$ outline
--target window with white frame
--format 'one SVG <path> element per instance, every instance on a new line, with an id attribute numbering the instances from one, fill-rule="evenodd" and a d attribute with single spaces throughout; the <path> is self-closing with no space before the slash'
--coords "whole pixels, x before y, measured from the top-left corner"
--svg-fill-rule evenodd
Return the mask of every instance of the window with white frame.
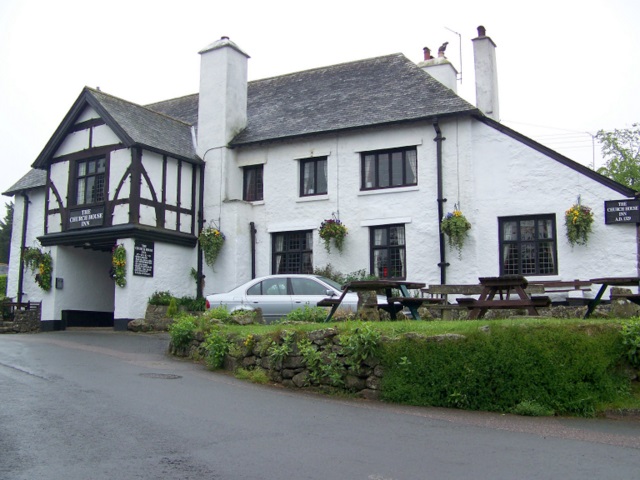
<path id="1" fill-rule="evenodd" d="M 392 279 L 402 279 L 406 278 L 406 260 L 405 229 L 404 225 L 390 225 L 386 226 L 376 226 L 370 228 L 370 260 L 371 264 L 370 269 L 371 273 L 377 277 L 383 279 L 387 278 Z"/>
<path id="2" fill-rule="evenodd" d="M 361 153 L 361 190 L 369 190 L 399 187 L 417 185 L 417 151 L 415 147 L 385 150 Z"/>
<path id="3" fill-rule="evenodd" d="M 552 275 L 558 273 L 557 256 L 556 221 L 555 214 L 547 214 L 545 215 L 537 215 L 499 218 L 500 268 L 501 275 L 515 274 L 528 276 L 537 275 Z"/>

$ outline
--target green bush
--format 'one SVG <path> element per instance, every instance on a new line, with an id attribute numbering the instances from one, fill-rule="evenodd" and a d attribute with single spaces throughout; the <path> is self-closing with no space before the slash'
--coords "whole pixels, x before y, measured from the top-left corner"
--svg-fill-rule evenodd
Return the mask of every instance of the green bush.
<path id="1" fill-rule="evenodd" d="M 227 309 L 223 306 L 219 306 L 209 309 L 202 315 L 207 318 L 214 319 L 224 322 L 229 322 L 230 314 Z"/>
<path id="2" fill-rule="evenodd" d="M 204 345 L 205 353 L 205 361 L 208 367 L 212 369 L 218 369 L 222 367 L 224 363 L 224 359 L 227 353 L 229 352 L 230 344 L 226 334 L 218 330 L 213 330 L 205 339 Z"/>
<path id="3" fill-rule="evenodd" d="M 170 303 L 173 297 L 169 291 L 155 291 L 151 296 L 148 301 L 149 305 L 164 306 L 168 306 Z"/>
<path id="4" fill-rule="evenodd" d="M 369 357 L 374 357 L 378 355 L 380 348 L 380 342 L 381 334 L 371 323 L 364 323 L 355 328 L 351 333 L 340 335 L 340 342 L 344 349 L 348 364 L 358 370 L 361 362 Z"/>
<path id="5" fill-rule="evenodd" d="M 616 369 L 623 353 L 621 338 L 617 329 L 605 326 L 592 326 L 587 330 L 578 326 L 523 326 L 516 327 L 493 326 L 490 333 L 474 332 L 456 341 L 425 342 L 424 339 L 408 338 L 383 344 L 382 357 L 385 370 L 382 387 L 384 400 L 415 405 L 452 407 L 476 410 L 509 412 L 534 406 L 540 411 L 589 416 L 594 414 L 598 404 L 615 398 L 628 382 Z"/>
<path id="6" fill-rule="evenodd" d="M 327 316 L 327 312 L 324 308 L 315 306 L 311 307 L 308 305 L 306 305 L 302 308 L 295 309 L 290 312 L 284 317 L 283 321 L 290 322 L 307 322 L 320 323 L 325 322 Z"/>
<path id="7" fill-rule="evenodd" d="M 195 334 L 197 327 L 195 318 L 187 314 L 176 319 L 168 328 L 171 341 L 174 347 L 180 349 L 188 347 L 191 341 L 195 338 Z"/>
<path id="8" fill-rule="evenodd" d="M 196 312 L 200 312 L 205 311 L 206 307 L 206 300 L 204 297 L 199 299 L 194 297 L 189 296 L 185 296 L 177 299 L 178 301 L 178 305 L 185 308 L 187 311 Z"/>
<path id="9" fill-rule="evenodd" d="M 6 296 L 7 288 L 7 275 L 0 275 L 0 298 Z"/>
<path id="10" fill-rule="evenodd" d="M 167 316 L 171 318 L 175 318 L 179 313 L 179 311 L 176 298 L 171 298 L 169 305 L 167 309 Z"/>
<path id="11" fill-rule="evenodd" d="M 633 367 L 640 368 L 640 319 L 636 318 L 622 324 L 622 341 L 625 351 L 627 359 Z"/>

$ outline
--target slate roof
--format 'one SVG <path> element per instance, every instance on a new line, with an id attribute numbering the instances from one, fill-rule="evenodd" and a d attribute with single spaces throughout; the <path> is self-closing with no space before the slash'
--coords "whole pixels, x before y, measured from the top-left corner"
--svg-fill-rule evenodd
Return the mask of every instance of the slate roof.
<path id="1" fill-rule="evenodd" d="M 1 195 L 12 196 L 21 192 L 42 187 L 46 185 L 47 173 L 45 170 L 40 170 L 32 169 L 6 191 Z"/>
<path id="2" fill-rule="evenodd" d="M 260 142 L 342 130 L 460 114 L 478 113 L 477 108 L 466 101 L 426 73 L 401 53 L 314 69 L 266 79 L 248 82 L 247 126 L 231 143 L 237 146 Z M 193 125 L 197 125 L 198 103 L 198 94 L 187 96 L 147 105 L 149 109 L 171 116 Z"/>

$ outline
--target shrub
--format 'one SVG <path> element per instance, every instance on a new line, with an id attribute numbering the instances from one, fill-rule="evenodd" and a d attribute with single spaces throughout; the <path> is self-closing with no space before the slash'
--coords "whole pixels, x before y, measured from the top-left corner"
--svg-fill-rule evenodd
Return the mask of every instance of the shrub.
<path id="1" fill-rule="evenodd" d="M 0 297 L 4 297 L 6 296 L 7 286 L 7 275 L 0 275 Z"/>
<path id="2" fill-rule="evenodd" d="M 224 363 L 224 359 L 229 350 L 230 344 L 225 333 L 219 330 L 213 330 L 205 339 L 204 345 L 205 353 L 205 361 L 208 367 L 212 369 L 218 369 L 222 367 Z"/>
<path id="3" fill-rule="evenodd" d="M 202 315 L 207 318 L 214 319 L 224 322 L 228 321 L 230 317 L 230 314 L 227 309 L 223 306 L 220 306 L 209 309 Z"/>
<path id="4" fill-rule="evenodd" d="M 254 383 L 265 384 L 269 382 L 269 378 L 265 370 L 257 368 L 250 370 L 240 368 L 235 371 L 236 378 L 243 380 L 248 380 Z"/>
<path id="5" fill-rule="evenodd" d="M 640 319 L 637 318 L 626 322 L 622 325 L 622 341 L 627 359 L 632 366 L 636 368 L 640 368 Z"/>
<path id="6" fill-rule="evenodd" d="M 179 313 L 177 302 L 176 298 L 171 298 L 167 311 L 167 316 L 171 318 L 175 318 Z"/>
<path id="7" fill-rule="evenodd" d="M 359 371 L 362 361 L 370 357 L 374 357 L 378 355 L 380 347 L 380 340 L 381 336 L 380 332 L 369 323 L 364 323 L 359 326 L 350 334 L 345 334 L 340 336 L 340 342 L 344 349 L 345 354 L 347 358 L 347 363 Z"/>
<path id="8" fill-rule="evenodd" d="M 173 297 L 169 291 L 155 291 L 151 296 L 148 301 L 149 305 L 164 306 L 169 306 L 170 302 Z"/>
<path id="9" fill-rule="evenodd" d="M 191 342 L 195 338 L 196 322 L 193 316 L 185 315 L 176 319 L 168 328 L 171 341 L 175 348 L 181 349 L 188 347 Z"/>
<path id="10" fill-rule="evenodd" d="M 284 321 L 299 322 L 321 323 L 325 321 L 327 317 L 327 312 L 324 308 L 315 306 L 311 307 L 306 304 L 303 308 L 299 308 L 291 311 L 284 317 Z"/>
<path id="11" fill-rule="evenodd" d="M 178 305 L 184 307 L 187 311 L 196 312 L 200 312 L 205 311 L 206 307 L 206 298 L 197 298 L 189 296 L 185 296 L 178 299 Z"/>
<path id="12" fill-rule="evenodd" d="M 479 410 L 508 412 L 536 405 L 543 411 L 590 416 L 594 414 L 598 404 L 614 398 L 627 382 L 615 369 L 623 350 L 619 334 L 614 328 L 596 327 L 586 335 L 580 328 L 544 325 L 545 326 L 494 327 L 489 335 L 482 332 L 474 332 L 457 341 L 426 342 L 418 339 L 408 338 L 384 344 L 382 356 L 385 373 L 383 384 L 384 400 L 416 405 L 452 407 Z"/>

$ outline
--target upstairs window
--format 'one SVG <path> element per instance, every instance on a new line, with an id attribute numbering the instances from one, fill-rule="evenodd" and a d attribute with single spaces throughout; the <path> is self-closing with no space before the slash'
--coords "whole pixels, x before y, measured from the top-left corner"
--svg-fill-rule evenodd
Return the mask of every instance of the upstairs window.
<path id="1" fill-rule="evenodd" d="M 500 269 L 501 275 L 509 275 L 514 274 L 527 276 L 534 275 L 554 275 L 558 273 L 557 258 L 556 221 L 554 214 L 516 217 L 504 217 L 499 219 L 500 239 Z"/>
<path id="2" fill-rule="evenodd" d="M 370 231 L 370 244 L 371 252 L 370 256 L 371 268 L 371 273 L 377 277 L 383 279 L 402 279 L 406 278 L 406 259 L 405 236 L 405 229 L 404 225 L 392 225 L 388 226 L 371 227 Z"/>
<path id="3" fill-rule="evenodd" d="M 244 167 L 243 180 L 243 200 L 248 201 L 259 201 L 263 200 L 263 165 L 252 166 Z"/>
<path id="4" fill-rule="evenodd" d="M 300 161 L 300 196 L 308 196 L 326 194 L 327 192 L 327 157 L 320 157 L 316 158 L 305 159 Z"/>
<path id="5" fill-rule="evenodd" d="M 417 185 L 417 151 L 415 147 L 409 148 L 397 149 L 363 153 L 361 157 L 361 190 L 366 190 L 390 188 Z"/>
<path id="6" fill-rule="evenodd" d="M 104 202 L 105 198 L 105 181 L 106 159 L 104 158 L 89 160 L 77 162 L 76 167 L 76 205 L 92 204 L 97 203 Z"/>

